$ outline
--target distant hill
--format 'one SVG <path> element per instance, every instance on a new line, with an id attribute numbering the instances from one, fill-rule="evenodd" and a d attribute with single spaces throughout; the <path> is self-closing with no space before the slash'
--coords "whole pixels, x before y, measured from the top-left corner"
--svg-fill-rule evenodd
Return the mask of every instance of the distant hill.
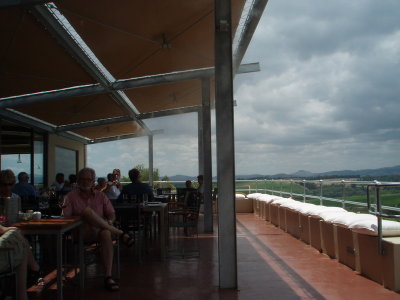
<path id="1" fill-rule="evenodd" d="M 293 178 L 327 177 L 333 176 L 337 177 L 341 176 L 348 177 L 352 176 L 357 177 L 370 176 L 374 177 L 379 176 L 396 175 L 400 175 L 400 164 L 399 166 L 379 168 L 377 169 L 350 170 L 343 170 L 323 172 L 319 173 L 315 173 L 308 171 L 304 170 L 300 170 L 296 172 L 290 174 L 282 173 L 271 175 L 254 174 L 244 175 L 236 175 L 236 179 L 240 180 L 265 179 Z M 168 177 L 172 181 L 176 181 L 197 180 L 197 176 L 178 175 Z M 214 175 L 213 180 L 217 179 Z"/>
<path id="2" fill-rule="evenodd" d="M 192 180 L 197 180 L 197 176 L 178 175 L 173 175 L 175 176 L 170 176 L 169 179 L 171 181 L 183 181 L 190 180 L 194 181 Z"/>
<path id="3" fill-rule="evenodd" d="M 379 168 L 377 169 L 350 170 L 331 171 L 319 173 L 315 173 L 304 170 L 300 170 L 294 173 L 288 174 L 283 173 L 271 175 L 261 175 L 257 174 L 249 175 L 237 175 L 236 178 L 239 179 L 250 179 L 273 178 L 271 179 L 280 178 L 301 178 L 318 177 L 341 176 L 345 176 L 347 177 L 352 176 L 356 177 L 373 176 L 400 175 L 400 164 L 399 166 Z"/>

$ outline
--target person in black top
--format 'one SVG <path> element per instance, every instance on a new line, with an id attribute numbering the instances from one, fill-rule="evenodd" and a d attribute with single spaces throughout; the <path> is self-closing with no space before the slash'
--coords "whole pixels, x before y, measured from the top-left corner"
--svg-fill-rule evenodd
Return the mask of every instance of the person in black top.
<path id="1" fill-rule="evenodd" d="M 128 174 L 130 179 L 133 182 L 129 184 L 124 186 L 123 187 L 122 191 L 118 198 L 118 202 L 121 202 L 125 194 L 126 195 L 140 195 L 147 194 L 148 196 L 148 201 L 152 201 L 154 200 L 154 196 L 152 188 L 146 183 L 141 182 L 140 179 L 140 172 L 139 170 L 134 168 L 130 170 Z"/>

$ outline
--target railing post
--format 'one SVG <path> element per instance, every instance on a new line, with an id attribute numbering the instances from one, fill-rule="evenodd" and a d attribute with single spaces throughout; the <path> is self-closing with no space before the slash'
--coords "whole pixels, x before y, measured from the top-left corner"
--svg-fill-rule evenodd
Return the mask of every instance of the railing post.
<path id="1" fill-rule="evenodd" d="M 258 179 L 256 179 L 256 193 L 258 193 Z"/>
<path id="2" fill-rule="evenodd" d="M 384 253 L 383 245 L 382 238 L 383 238 L 382 231 L 382 215 L 381 217 L 382 212 L 380 194 L 380 187 L 378 182 L 377 181 L 375 186 L 376 192 L 376 203 L 377 209 L 378 215 L 377 213 L 378 231 L 378 240 L 379 252 L 382 256 Z"/>
<path id="3" fill-rule="evenodd" d="M 280 195 L 282 198 L 282 179 L 280 182 Z"/>
<path id="4" fill-rule="evenodd" d="M 305 186 L 306 180 L 303 179 L 303 202 L 306 202 L 306 187 Z"/>
<path id="5" fill-rule="evenodd" d="M 290 197 L 293 198 L 293 181 L 294 180 L 290 179 Z"/>
<path id="6" fill-rule="evenodd" d="M 267 194 L 267 179 L 264 179 L 264 193 Z"/>
<path id="7" fill-rule="evenodd" d="M 322 194 L 322 184 L 323 180 L 320 180 L 320 205 L 322 206 L 323 205 Z"/>
<path id="8" fill-rule="evenodd" d="M 273 183 L 273 179 L 271 179 L 271 185 L 270 192 L 271 190 L 271 195 L 274 195 Z"/>
<path id="9" fill-rule="evenodd" d="M 342 182 L 342 208 L 345 208 L 345 184 L 343 179 Z"/>

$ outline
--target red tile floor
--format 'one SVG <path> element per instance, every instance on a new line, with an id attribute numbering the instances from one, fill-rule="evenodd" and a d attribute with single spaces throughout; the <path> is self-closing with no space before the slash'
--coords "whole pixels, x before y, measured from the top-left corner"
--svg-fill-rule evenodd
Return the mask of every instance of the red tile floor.
<path id="1" fill-rule="evenodd" d="M 142 263 L 138 262 L 134 254 L 134 249 L 121 248 L 121 275 L 119 292 L 109 292 L 103 289 L 102 278 L 86 280 L 86 288 L 82 292 L 75 285 L 67 285 L 64 290 L 64 299 L 108 299 L 172 299 L 176 300 L 219 299 L 223 300 L 240 299 L 340 299 L 400 299 L 400 294 L 391 291 L 353 271 L 349 268 L 328 257 L 272 225 L 251 214 L 237 214 L 238 290 L 218 289 L 218 249 L 216 232 L 212 234 L 200 234 L 199 239 L 200 256 L 196 258 L 170 258 L 161 263 L 156 253 L 151 250 Z M 55 299 L 55 291 L 45 291 L 38 299 Z M 35 300 L 35 295 L 31 293 L 30 298 Z"/>

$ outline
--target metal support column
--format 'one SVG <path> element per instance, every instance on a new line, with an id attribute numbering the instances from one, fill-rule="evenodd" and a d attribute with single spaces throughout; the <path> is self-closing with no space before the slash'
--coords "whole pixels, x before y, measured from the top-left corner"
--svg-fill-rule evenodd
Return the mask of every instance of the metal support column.
<path id="1" fill-rule="evenodd" d="M 219 248 L 219 284 L 220 288 L 237 288 L 237 258 L 236 235 L 235 202 L 235 171 L 234 148 L 233 89 L 232 55 L 231 0 L 215 0 L 215 78 L 216 112 L 217 164 L 218 190 L 219 200 L 218 198 Z"/>
<path id="2" fill-rule="evenodd" d="M 149 155 L 149 184 L 152 188 L 153 186 L 154 179 L 153 174 L 153 135 L 149 135 L 148 137 Z"/>
<path id="3" fill-rule="evenodd" d="M 203 165 L 204 167 L 204 163 L 203 144 L 203 126 L 202 113 L 202 109 L 200 109 L 197 114 L 198 116 L 198 174 L 203 174 L 204 170 Z"/>
<path id="4" fill-rule="evenodd" d="M 202 140 L 203 164 L 204 186 L 203 198 L 204 204 L 204 231 L 209 233 L 213 232 L 213 219 L 212 186 L 212 161 L 211 138 L 211 119 L 210 96 L 210 78 L 206 78 L 202 80 L 202 107 L 201 114 L 202 112 L 203 132 Z"/>

